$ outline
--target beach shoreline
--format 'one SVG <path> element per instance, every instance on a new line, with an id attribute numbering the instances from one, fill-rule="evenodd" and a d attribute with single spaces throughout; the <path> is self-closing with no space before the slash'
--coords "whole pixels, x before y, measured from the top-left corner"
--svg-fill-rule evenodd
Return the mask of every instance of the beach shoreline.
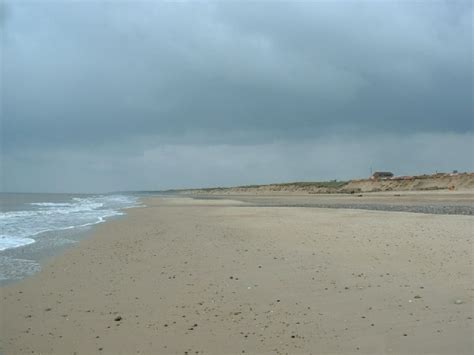
<path id="1" fill-rule="evenodd" d="M 45 263 L 40 272 L 17 283 L 1 287 L 1 350 L 6 354 L 41 353 L 113 354 L 276 353 L 398 354 L 417 353 L 473 353 L 472 265 L 472 233 L 474 222 L 471 216 L 426 214 L 348 209 L 252 206 L 255 201 L 231 200 L 202 200 L 179 197 L 142 197 L 146 207 L 129 209 L 125 216 L 96 226 L 90 236 Z"/>
<path id="2" fill-rule="evenodd" d="M 66 249 L 73 246 L 82 239 L 90 236 L 96 225 L 118 218 L 124 215 L 129 208 L 140 207 L 136 203 L 136 198 L 131 195 L 104 194 L 100 195 L 88 194 L 23 194 L 12 193 L 8 194 L 0 194 L 0 217 L 2 224 L 0 239 L 0 285 L 12 283 L 32 275 L 40 269 L 40 265 L 56 255 L 60 254 Z"/>

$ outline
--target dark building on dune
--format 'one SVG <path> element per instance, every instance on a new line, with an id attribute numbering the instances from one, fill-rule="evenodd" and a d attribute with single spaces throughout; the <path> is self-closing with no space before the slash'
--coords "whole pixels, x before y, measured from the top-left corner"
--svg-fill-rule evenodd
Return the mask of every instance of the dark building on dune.
<path id="1" fill-rule="evenodd" d="M 388 179 L 393 177 L 395 175 L 391 172 L 374 172 L 371 177 L 371 179 Z"/>

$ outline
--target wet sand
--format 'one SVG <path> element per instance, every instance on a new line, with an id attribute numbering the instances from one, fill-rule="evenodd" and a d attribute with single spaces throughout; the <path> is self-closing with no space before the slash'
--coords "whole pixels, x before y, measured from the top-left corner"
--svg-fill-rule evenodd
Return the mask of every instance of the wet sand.
<path id="1" fill-rule="evenodd" d="M 145 200 L 148 207 L 128 210 L 127 216 L 98 226 L 92 236 L 48 262 L 39 273 L 18 283 L 1 287 L 1 349 L 4 354 L 137 354 L 202 354 L 272 353 L 355 354 L 470 354 L 473 350 L 473 241 L 474 219 L 470 216 L 318 208 L 246 206 L 244 202 L 220 200 L 195 200 L 183 198 L 150 198 Z"/>

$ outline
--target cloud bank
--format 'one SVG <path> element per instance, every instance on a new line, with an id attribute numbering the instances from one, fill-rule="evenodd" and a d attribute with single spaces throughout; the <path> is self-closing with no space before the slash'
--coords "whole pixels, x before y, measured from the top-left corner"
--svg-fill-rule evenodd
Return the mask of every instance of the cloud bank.
<path id="1" fill-rule="evenodd" d="M 473 170 L 472 3 L 463 1 L 413 2 L 221 2 L 217 3 L 165 2 L 53 2 L 27 3 L 6 1 L 1 9 L 2 87 L 2 190 L 8 191 L 98 191 L 243 184 L 295 180 L 312 180 L 366 176 L 371 168 L 393 170 L 397 173 L 431 172 L 437 170 Z"/>

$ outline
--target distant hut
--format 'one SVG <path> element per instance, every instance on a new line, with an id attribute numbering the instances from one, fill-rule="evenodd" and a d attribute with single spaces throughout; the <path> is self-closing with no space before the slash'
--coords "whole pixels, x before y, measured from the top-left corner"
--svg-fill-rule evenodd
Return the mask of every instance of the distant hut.
<path id="1" fill-rule="evenodd" d="M 395 175 L 391 172 L 374 172 L 371 177 L 371 179 L 375 179 L 373 180 L 380 179 L 388 179 L 393 177 Z"/>

